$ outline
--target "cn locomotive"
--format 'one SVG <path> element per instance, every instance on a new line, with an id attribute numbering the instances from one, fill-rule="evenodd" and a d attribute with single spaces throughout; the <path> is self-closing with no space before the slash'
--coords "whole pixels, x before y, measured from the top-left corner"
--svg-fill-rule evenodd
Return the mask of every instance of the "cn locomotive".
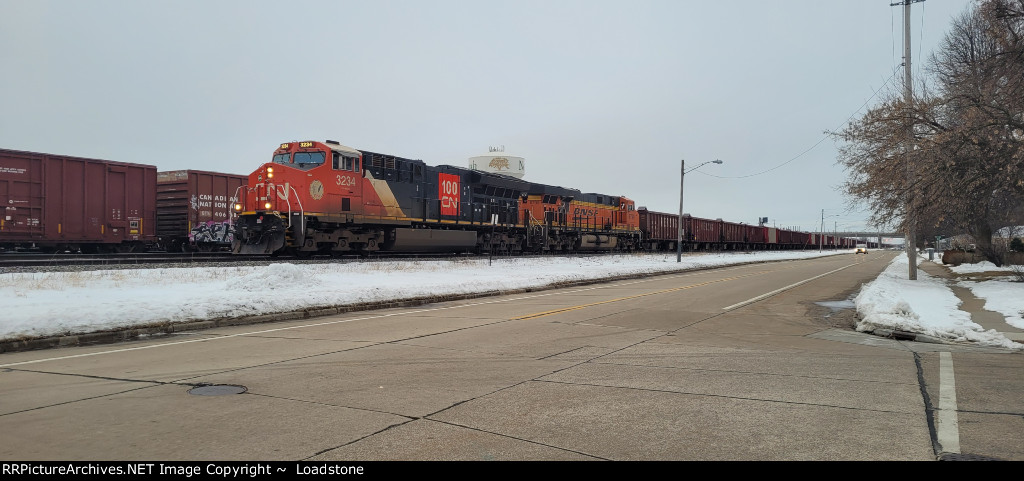
<path id="1" fill-rule="evenodd" d="M 247 185 L 239 187 L 232 251 L 241 254 L 270 254 L 291 253 L 301 257 L 316 254 L 368 254 L 379 251 L 402 252 L 462 252 L 503 254 L 584 251 L 627 251 L 641 247 L 639 217 L 633 201 L 628 198 L 524 181 L 519 178 L 446 165 L 430 166 L 425 161 L 354 149 L 329 140 L 281 143 L 269 161 L 250 174 Z"/>

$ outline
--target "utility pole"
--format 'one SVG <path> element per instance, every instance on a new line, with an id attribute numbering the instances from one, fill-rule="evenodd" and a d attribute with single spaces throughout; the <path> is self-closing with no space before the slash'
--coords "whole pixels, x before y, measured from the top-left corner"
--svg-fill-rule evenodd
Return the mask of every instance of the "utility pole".
<path id="1" fill-rule="evenodd" d="M 821 218 L 821 227 L 819 231 L 818 239 L 819 241 L 819 254 L 822 250 L 822 241 L 824 225 L 824 209 L 822 209 Z"/>
<path id="2" fill-rule="evenodd" d="M 684 240 L 683 207 L 683 188 L 686 170 L 685 167 L 685 159 L 681 159 L 681 164 L 680 198 L 680 204 L 678 218 L 677 245 L 677 263 L 681 262 L 682 245 Z M 691 171 L 696 170 L 705 165 L 710 163 L 721 164 L 724 162 L 718 158 L 712 161 L 707 161 L 689 170 Z"/>
<path id="3" fill-rule="evenodd" d="M 905 158 L 906 180 L 905 203 L 906 214 L 905 218 L 906 228 L 905 250 L 908 258 L 908 280 L 917 280 L 916 226 L 915 205 L 915 197 L 913 193 L 913 169 L 911 162 L 914 138 L 914 125 L 912 119 L 913 113 L 911 107 L 913 101 L 911 71 L 911 49 L 910 20 L 911 4 L 921 2 L 925 0 L 903 0 L 889 5 L 893 6 L 904 5 L 904 57 L 905 79 L 904 93 L 907 125 L 907 141 L 905 145 Z"/>
<path id="4" fill-rule="evenodd" d="M 677 263 L 681 262 L 682 245 L 684 237 L 683 210 L 683 192 L 685 176 L 685 159 L 681 159 L 680 193 L 679 210 L 677 221 L 678 221 L 677 240 Z"/>

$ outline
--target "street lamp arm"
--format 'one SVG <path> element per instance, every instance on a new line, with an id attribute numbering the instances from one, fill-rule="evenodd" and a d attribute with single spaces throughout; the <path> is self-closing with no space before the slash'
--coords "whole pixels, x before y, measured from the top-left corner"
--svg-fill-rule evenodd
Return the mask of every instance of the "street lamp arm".
<path id="1" fill-rule="evenodd" d="M 720 164 L 724 163 L 723 162 L 723 161 L 716 159 L 717 160 L 709 161 L 705 162 L 697 166 L 685 171 L 684 174 L 687 173 L 691 172 L 698 169 L 703 166 L 711 163 Z"/>
<path id="2" fill-rule="evenodd" d="M 708 161 L 701 164 L 688 170 L 685 167 L 685 158 L 681 162 L 680 195 L 680 200 L 678 220 L 677 239 L 677 263 L 681 262 L 682 244 L 684 236 L 683 219 L 683 188 L 686 173 L 691 172 L 709 163 L 722 164 L 722 160 L 716 159 L 712 161 Z"/>

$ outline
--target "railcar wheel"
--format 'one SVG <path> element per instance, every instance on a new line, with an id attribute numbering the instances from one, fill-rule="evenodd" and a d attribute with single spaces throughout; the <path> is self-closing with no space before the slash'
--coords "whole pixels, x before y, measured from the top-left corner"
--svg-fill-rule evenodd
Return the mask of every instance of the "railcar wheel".
<path id="1" fill-rule="evenodd" d="M 140 246 L 136 243 L 123 243 L 112 247 L 112 251 L 119 253 L 132 253 L 137 251 Z"/>

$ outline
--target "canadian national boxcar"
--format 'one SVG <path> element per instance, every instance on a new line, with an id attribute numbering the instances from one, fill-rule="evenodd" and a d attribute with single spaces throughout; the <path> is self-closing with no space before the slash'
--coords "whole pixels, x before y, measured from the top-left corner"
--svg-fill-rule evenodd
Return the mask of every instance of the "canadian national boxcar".
<path id="1" fill-rule="evenodd" d="M 32 152 L 0 149 L 0 205 L 4 209 L 0 221 L 0 246 L 6 249 L 23 248 L 38 248 L 49 251 L 61 249 L 81 250 L 85 252 L 115 251 L 128 252 L 143 249 L 155 240 L 155 197 L 157 170 L 155 166 Z"/>
<path id="2" fill-rule="evenodd" d="M 162 247 L 169 251 L 210 251 L 230 248 L 233 238 L 233 222 L 235 214 L 231 207 L 236 201 L 241 188 L 246 184 L 247 176 L 233 174 L 193 170 L 159 172 L 157 180 L 157 219 L 156 232 Z"/>

